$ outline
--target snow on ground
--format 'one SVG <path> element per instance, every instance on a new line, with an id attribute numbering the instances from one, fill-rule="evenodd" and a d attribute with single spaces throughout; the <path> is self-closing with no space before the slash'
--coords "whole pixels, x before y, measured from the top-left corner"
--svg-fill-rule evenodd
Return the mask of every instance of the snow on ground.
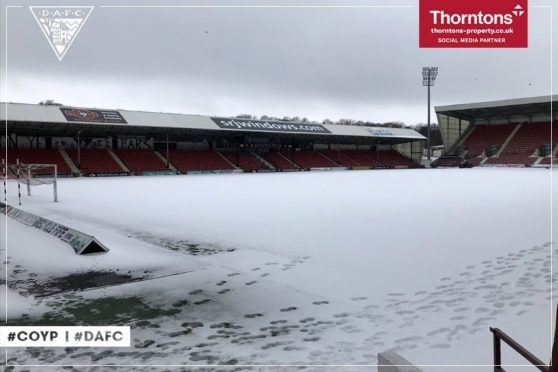
<path id="1" fill-rule="evenodd" d="M 492 364 L 491 326 L 501 327 L 545 361 L 549 359 L 551 336 L 550 282 L 551 224 L 550 171 L 545 169 L 443 169 L 188 176 L 60 179 L 58 203 L 53 203 L 49 186 L 34 187 L 32 197 L 24 197 L 21 208 L 92 234 L 112 250 L 107 254 L 89 257 L 74 256 L 72 249 L 38 231 L 33 231 L 15 221 L 8 220 L 9 292 L 27 299 L 7 304 L 22 309 L 8 310 L 14 324 L 60 324 L 131 325 L 134 347 L 127 350 L 45 349 L 40 352 L 10 350 L 9 361 L 18 364 L 321 364 L 377 364 L 376 353 L 394 348 L 416 364 Z M 45 309 L 42 317 L 28 311 L 28 300 Z M 504 348 L 504 363 L 525 364 Z M 10 183 L 8 192 L 12 206 L 17 204 L 16 183 Z M 471 370 L 485 370 L 489 367 L 467 367 Z M 445 370 L 427 366 L 424 370 Z"/>

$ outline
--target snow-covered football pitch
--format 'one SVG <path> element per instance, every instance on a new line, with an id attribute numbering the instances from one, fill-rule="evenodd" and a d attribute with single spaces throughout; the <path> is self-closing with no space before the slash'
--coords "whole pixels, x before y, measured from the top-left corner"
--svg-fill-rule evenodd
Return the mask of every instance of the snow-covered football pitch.
<path id="1" fill-rule="evenodd" d="M 27 365 L 160 365 L 226 365 L 236 365 L 239 371 L 246 365 L 320 365 L 307 370 L 342 369 L 342 365 L 377 365 L 377 353 L 393 349 L 425 370 L 446 371 L 454 368 L 426 365 L 470 365 L 455 369 L 486 371 L 492 363 L 492 336 L 488 327 L 500 327 L 543 360 L 549 360 L 554 314 L 551 305 L 551 228 L 551 209 L 558 205 L 552 197 L 550 169 L 427 169 L 220 175 L 59 179 L 58 190 L 60 202 L 52 203 L 52 186 L 33 187 L 33 197 L 22 196 L 22 209 L 95 235 L 111 251 L 105 255 L 76 256 L 70 247 L 44 233 L 1 216 L 2 258 L 7 254 L 8 291 L 2 288 L 2 319 L 5 309 L 12 325 L 131 325 L 133 346 L 128 349 L 8 349 L 8 364 Z M 503 346 L 504 364 L 527 363 Z M 17 183 L 8 182 L 9 204 L 17 206 Z"/>

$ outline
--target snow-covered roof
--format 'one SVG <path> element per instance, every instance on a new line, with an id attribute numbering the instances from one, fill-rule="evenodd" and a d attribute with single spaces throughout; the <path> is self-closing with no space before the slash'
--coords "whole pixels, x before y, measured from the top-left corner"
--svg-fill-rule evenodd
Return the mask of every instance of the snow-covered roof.
<path id="1" fill-rule="evenodd" d="M 551 103 L 558 104 L 558 95 L 548 96 L 541 96 L 502 100 L 472 103 L 441 106 L 436 106 L 434 110 L 438 113 L 467 120 L 479 119 L 496 118 L 518 116 L 526 117 L 533 116 L 550 116 Z"/>
<path id="2" fill-rule="evenodd" d="M 117 109 L 80 108 L 64 106 L 12 103 L 3 103 L 0 112 L 0 120 L 17 123 L 18 127 L 40 123 L 49 123 L 51 130 L 55 130 L 61 126 L 78 130 L 79 125 L 86 124 L 89 130 L 93 129 L 97 126 L 110 127 L 116 132 L 121 129 L 128 133 L 133 132 L 133 128 L 143 129 L 142 134 L 147 128 L 158 129 L 166 128 L 171 130 L 206 131 L 246 133 L 266 133 L 300 135 L 350 137 L 414 140 L 425 140 L 424 136 L 412 129 L 321 124 L 294 122 L 272 121 L 232 118 L 224 118 L 198 115 L 136 111 Z"/>

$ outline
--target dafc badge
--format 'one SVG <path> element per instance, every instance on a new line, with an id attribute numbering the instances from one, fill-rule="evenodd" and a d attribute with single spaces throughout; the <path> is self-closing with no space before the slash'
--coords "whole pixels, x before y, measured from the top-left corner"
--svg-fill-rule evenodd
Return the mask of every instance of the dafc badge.
<path id="1" fill-rule="evenodd" d="M 56 7 L 52 6 L 46 7 L 30 6 L 29 8 L 59 60 L 63 58 L 66 53 L 90 15 L 94 7 L 92 6 L 68 7 Z"/>

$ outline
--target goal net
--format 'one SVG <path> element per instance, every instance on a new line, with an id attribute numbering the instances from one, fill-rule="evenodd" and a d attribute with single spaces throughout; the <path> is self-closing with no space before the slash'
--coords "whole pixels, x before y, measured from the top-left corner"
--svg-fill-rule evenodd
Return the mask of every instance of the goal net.
<path id="1" fill-rule="evenodd" d="M 27 195 L 31 197 L 32 186 L 49 185 L 53 185 L 53 193 L 54 201 L 58 202 L 57 187 L 57 179 L 58 177 L 56 164 L 30 164 L 22 163 L 18 161 L 14 164 L 7 164 L 2 160 L 2 171 L 4 180 L 9 179 L 15 179 L 18 183 L 18 196 L 21 197 L 20 185 L 25 185 L 27 189 Z"/>

